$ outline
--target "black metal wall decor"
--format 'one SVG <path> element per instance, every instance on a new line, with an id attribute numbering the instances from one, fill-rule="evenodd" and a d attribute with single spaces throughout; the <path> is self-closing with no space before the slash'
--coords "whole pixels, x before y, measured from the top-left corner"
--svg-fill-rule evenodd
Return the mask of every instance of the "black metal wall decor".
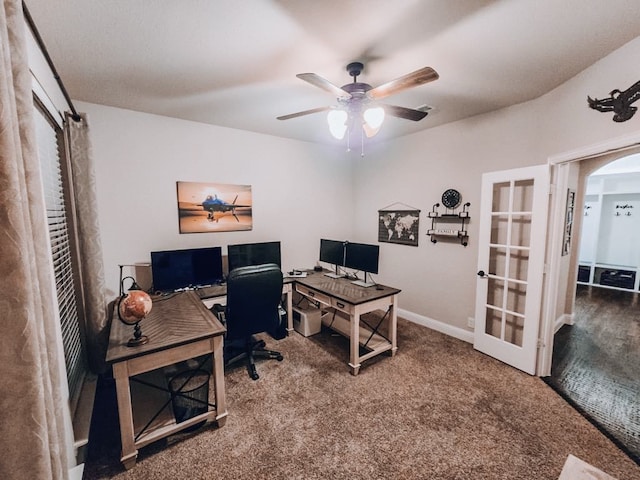
<path id="1" fill-rule="evenodd" d="M 593 99 L 588 95 L 588 104 L 590 108 L 603 112 L 614 111 L 613 121 L 618 122 L 623 122 L 628 120 L 637 112 L 637 108 L 630 105 L 640 99 L 640 80 L 624 91 L 615 89 L 610 92 L 610 97 L 602 99 Z"/>
<path id="2" fill-rule="evenodd" d="M 437 203 L 433 205 L 432 211 L 428 212 L 428 216 L 432 221 L 431 228 L 426 232 L 433 244 L 437 243 L 439 238 L 457 238 L 464 247 L 468 246 L 468 232 L 466 229 L 466 225 L 470 218 L 469 212 L 470 202 L 464 203 L 460 212 L 455 209 L 460 205 L 462 197 L 458 191 L 453 189 L 447 189 L 442 196 L 442 202 L 445 209 L 443 213 L 439 211 L 441 204 Z"/>

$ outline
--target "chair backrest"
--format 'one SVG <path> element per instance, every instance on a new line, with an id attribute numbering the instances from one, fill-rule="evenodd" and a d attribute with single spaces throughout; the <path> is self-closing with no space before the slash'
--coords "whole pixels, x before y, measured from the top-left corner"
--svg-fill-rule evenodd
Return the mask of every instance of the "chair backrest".
<path id="1" fill-rule="evenodd" d="M 231 340 L 246 337 L 256 333 L 268 331 L 276 327 L 279 321 L 279 314 L 278 307 L 280 303 L 282 294 L 283 276 L 282 272 L 276 264 L 262 264 L 264 265 L 250 266 L 237 268 L 231 271 L 227 279 L 227 303 L 225 315 L 227 324 L 227 338 Z"/>

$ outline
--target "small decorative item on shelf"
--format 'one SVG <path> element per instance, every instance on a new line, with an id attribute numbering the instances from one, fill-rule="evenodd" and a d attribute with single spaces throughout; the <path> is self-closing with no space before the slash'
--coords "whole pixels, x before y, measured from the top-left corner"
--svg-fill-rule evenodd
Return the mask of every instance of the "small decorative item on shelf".
<path id="1" fill-rule="evenodd" d="M 432 211 L 428 212 L 428 216 L 432 221 L 432 227 L 426 232 L 431 238 L 431 243 L 437 243 L 437 237 L 455 237 L 459 238 L 462 245 L 466 247 L 468 244 L 468 234 L 465 228 L 465 224 L 470 219 L 468 210 L 470 203 L 468 202 L 463 205 L 461 211 L 457 212 L 454 210 L 461 204 L 461 195 L 457 190 L 449 189 L 442 194 L 442 202 L 446 212 L 441 214 L 438 210 L 441 205 L 437 203 L 433 205 Z M 449 221 L 458 219 L 461 223 L 459 229 L 455 228 L 437 228 L 437 222 Z"/>
<path id="2" fill-rule="evenodd" d="M 125 324 L 134 326 L 134 336 L 128 341 L 127 346 L 134 347 L 148 343 L 148 337 L 142 334 L 140 323 L 142 319 L 148 315 L 152 308 L 152 301 L 150 297 L 147 293 L 140 289 L 134 278 L 129 276 L 124 278 L 121 283 L 121 292 L 125 291 L 123 285 L 125 280 L 131 279 L 132 283 L 128 290 L 128 294 L 122 294 L 119 298 L 116 306 L 119 319 Z"/>

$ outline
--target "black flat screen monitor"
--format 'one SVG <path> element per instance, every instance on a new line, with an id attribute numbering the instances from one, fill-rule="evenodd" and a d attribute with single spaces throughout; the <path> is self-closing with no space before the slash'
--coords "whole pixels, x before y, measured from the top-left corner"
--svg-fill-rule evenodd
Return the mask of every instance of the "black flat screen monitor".
<path id="1" fill-rule="evenodd" d="M 325 239 L 320 239 L 320 245 L 319 260 L 337 266 L 344 266 L 344 246 L 345 242 Z"/>
<path id="2" fill-rule="evenodd" d="M 154 291 L 168 292 L 187 287 L 196 287 L 214 284 L 223 280 L 221 247 L 209 247 L 204 248 L 161 251 L 151 252 L 152 277 Z"/>
<path id="3" fill-rule="evenodd" d="M 345 267 L 350 268 L 364 272 L 376 274 L 378 273 L 379 250 L 379 245 L 373 245 L 347 242 L 345 249 Z"/>
<path id="4" fill-rule="evenodd" d="M 269 242 L 229 245 L 228 248 L 228 267 L 230 272 L 236 268 L 253 265 L 258 265 L 270 263 L 274 263 L 281 267 L 281 248 L 279 240 L 273 242 Z"/>

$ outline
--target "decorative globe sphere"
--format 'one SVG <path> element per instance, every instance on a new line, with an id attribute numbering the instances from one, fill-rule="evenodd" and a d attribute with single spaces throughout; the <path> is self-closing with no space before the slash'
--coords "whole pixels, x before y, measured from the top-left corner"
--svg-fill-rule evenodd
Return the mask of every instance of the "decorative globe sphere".
<path id="1" fill-rule="evenodd" d="M 120 301 L 118 306 L 120 319 L 126 324 L 130 325 L 134 325 L 141 321 L 152 309 L 152 301 L 149 295 L 145 292 L 141 290 L 132 290 Z"/>

